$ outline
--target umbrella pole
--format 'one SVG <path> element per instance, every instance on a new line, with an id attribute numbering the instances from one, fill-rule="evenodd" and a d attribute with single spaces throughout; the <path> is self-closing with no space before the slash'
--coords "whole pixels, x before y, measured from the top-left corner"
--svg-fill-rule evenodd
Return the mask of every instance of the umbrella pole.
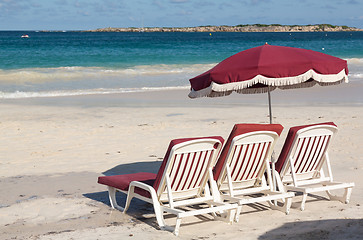
<path id="1" fill-rule="evenodd" d="M 272 124 L 272 113 L 271 100 L 270 87 L 268 84 L 268 96 L 269 108 L 269 112 L 270 124 Z"/>
<path id="2" fill-rule="evenodd" d="M 275 152 L 273 151 L 271 156 L 272 174 L 272 179 L 273 185 L 272 187 L 275 192 L 276 188 L 276 184 L 275 167 Z M 270 87 L 268 84 L 268 94 L 269 110 L 269 114 L 270 124 L 272 124 L 272 113 L 271 98 Z M 275 200 L 274 202 L 275 206 L 277 204 Z"/>

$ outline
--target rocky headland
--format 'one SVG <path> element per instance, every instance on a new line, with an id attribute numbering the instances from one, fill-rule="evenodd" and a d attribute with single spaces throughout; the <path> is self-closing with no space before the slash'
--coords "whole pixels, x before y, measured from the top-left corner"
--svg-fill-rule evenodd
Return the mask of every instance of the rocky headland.
<path id="1" fill-rule="evenodd" d="M 251 25 L 247 25 L 225 26 L 212 26 L 184 27 L 149 27 L 137 28 L 133 27 L 123 28 L 116 28 L 112 27 L 95 29 L 96 30 L 89 30 L 86 32 L 330 32 L 353 31 L 363 31 L 363 29 L 353 27 L 343 26 L 339 26 L 327 24 L 305 25 L 285 25 L 273 24 L 269 25 L 261 24 L 255 24 Z"/>

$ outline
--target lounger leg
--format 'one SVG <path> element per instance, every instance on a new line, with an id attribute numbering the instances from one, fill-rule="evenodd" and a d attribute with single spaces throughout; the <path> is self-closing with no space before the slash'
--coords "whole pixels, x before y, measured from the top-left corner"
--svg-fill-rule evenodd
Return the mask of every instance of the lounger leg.
<path id="1" fill-rule="evenodd" d="M 179 232 L 180 224 L 181 226 L 181 220 L 183 220 L 179 217 L 177 217 L 176 222 L 175 228 L 173 232 L 174 234 L 174 235 L 178 236 Z"/>
<path id="2" fill-rule="evenodd" d="M 292 198 L 290 197 L 282 199 L 282 206 L 279 206 L 277 202 L 277 200 L 269 201 L 268 202 L 269 206 L 274 210 L 278 210 L 283 212 L 287 215 L 288 215 L 292 204 Z"/>
<path id="3" fill-rule="evenodd" d="M 352 191 L 352 187 L 348 188 L 347 187 L 345 194 L 345 203 L 348 204 L 350 200 L 350 198 Z"/>
<path id="4" fill-rule="evenodd" d="M 303 193 L 302 200 L 300 207 L 300 209 L 302 212 L 305 208 L 305 203 L 307 199 L 307 193 Z"/>
<path id="5" fill-rule="evenodd" d="M 126 201 L 124 210 L 123 211 L 125 214 L 128 209 L 130 205 L 131 201 L 134 196 L 134 186 L 131 186 L 128 192 Z"/>
<path id="6" fill-rule="evenodd" d="M 274 173 L 276 181 L 277 189 L 275 188 L 276 190 L 281 192 L 282 191 L 286 191 L 282 181 L 280 177 L 278 172 L 276 170 Z"/>
<path id="7" fill-rule="evenodd" d="M 290 214 L 289 213 L 292 202 L 292 198 L 287 198 L 285 203 L 284 204 L 284 210 L 286 215 Z"/>
<path id="8" fill-rule="evenodd" d="M 237 210 L 235 214 L 235 222 L 239 222 L 239 217 L 241 213 L 242 209 L 242 205 L 239 205 L 237 208 Z"/>
<path id="9" fill-rule="evenodd" d="M 147 191 L 151 194 L 151 198 L 155 213 L 157 222 L 160 228 L 161 229 L 171 231 L 165 225 L 163 214 L 164 210 L 163 207 L 158 200 L 158 198 L 154 189 L 150 186 L 140 182 L 134 181 L 130 183 L 128 192 L 128 196 L 126 201 L 125 208 L 126 209 L 129 207 L 131 200 L 134 196 L 137 196 L 134 191 L 135 187 L 141 188 L 146 190 Z"/>
<path id="10" fill-rule="evenodd" d="M 234 209 L 232 209 L 228 211 L 227 218 L 228 223 L 232 224 L 235 220 L 236 214 L 237 211 Z"/>
<path id="11" fill-rule="evenodd" d="M 164 230 L 168 230 L 165 224 L 165 222 L 163 216 L 163 212 L 162 208 L 159 203 L 157 200 L 156 202 L 153 198 L 153 202 L 154 210 L 157 222 L 160 228 L 160 229 Z"/>
<path id="12" fill-rule="evenodd" d="M 328 195 L 331 201 L 332 200 L 337 200 L 343 203 L 344 203 L 348 204 L 349 202 L 352 190 L 352 188 L 350 187 L 345 189 L 345 192 L 343 196 L 339 196 L 331 194 L 330 191 L 326 191 L 326 192 Z"/>
<path id="13" fill-rule="evenodd" d="M 232 225 L 235 220 L 236 216 L 236 210 L 234 209 L 230 209 L 232 210 L 226 210 L 222 212 L 219 212 L 219 214 L 217 214 L 213 212 L 212 215 L 214 216 L 214 220 L 220 220 L 228 223 Z"/>
<path id="14" fill-rule="evenodd" d="M 219 211 L 221 212 L 213 212 L 211 213 L 215 220 L 216 219 L 223 219 L 223 215 L 224 216 L 227 214 L 223 211 Z M 208 202 L 208 207 L 212 208 L 214 206 L 213 204 L 209 204 Z"/>
<path id="15" fill-rule="evenodd" d="M 123 208 L 117 204 L 116 197 L 116 188 L 108 186 L 108 190 L 110 203 L 112 208 L 122 211 L 124 211 L 124 208 Z"/>

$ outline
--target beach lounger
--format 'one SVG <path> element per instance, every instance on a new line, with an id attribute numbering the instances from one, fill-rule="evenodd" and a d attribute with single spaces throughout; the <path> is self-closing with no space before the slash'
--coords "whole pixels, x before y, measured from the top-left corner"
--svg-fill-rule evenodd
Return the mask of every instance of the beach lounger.
<path id="1" fill-rule="evenodd" d="M 278 187 L 280 189 L 290 190 L 302 193 L 302 201 L 299 208 L 304 211 L 306 199 L 308 194 L 317 192 L 326 191 L 331 200 L 338 200 L 342 202 L 348 203 L 354 183 L 343 183 L 334 181 L 328 153 L 329 146 L 337 129 L 336 125 L 331 122 L 317 124 L 291 127 L 279 157 L 275 166 L 275 171 Z M 335 190 L 338 189 L 345 189 L 343 196 L 336 196 L 331 194 L 329 190 Z"/>
<path id="2" fill-rule="evenodd" d="M 172 140 L 159 170 L 157 174 L 151 173 L 139 173 L 123 175 L 109 176 L 103 176 L 98 178 L 98 183 L 103 184 L 108 186 L 109 196 L 112 207 L 120 210 L 126 212 L 130 204 L 131 199 L 135 197 L 142 200 L 153 204 L 157 222 L 161 229 L 165 230 L 174 231 L 174 235 L 178 235 L 182 218 L 195 215 L 210 214 L 216 218 L 232 222 L 238 205 L 219 202 L 215 202 L 207 183 L 208 181 L 213 179 L 212 172 L 212 168 L 224 141 L 222 137 L 208 137 L 206 138 L 193 138 Z M 174 229 L 164 224 L 163 211 L 177 216 L 176 224 Z M 115 195 L 116 190 L 127 194 L 125 209 L 117 204 Z M 185 206 L 192 206 L 202 204 L 198 209 L 194 208 L 185 208 Z"/>
<path id="3" fill-rule="evenodd" d="M 232 202 L 237 202 L 239 205 L 235 220 L 238 222 L 240 213 L 243 205 L 265 202 L 269 203 L 271 208 L 283 211 L 288 215 L 294 193 L 287 193 L 283 188 L 276 192 L 273 188 L 270 166 L 270 159 L 275 143 L 283 129 L 280 124 L 236 124 L 233 129 L 224 147 L 213 171 L 215 181 L 212 185 L 212 191 L 220 193 L 221 201 L 228 200 Z M 279 206 L 276 201 L 281 199 L 280 204 Z"/>

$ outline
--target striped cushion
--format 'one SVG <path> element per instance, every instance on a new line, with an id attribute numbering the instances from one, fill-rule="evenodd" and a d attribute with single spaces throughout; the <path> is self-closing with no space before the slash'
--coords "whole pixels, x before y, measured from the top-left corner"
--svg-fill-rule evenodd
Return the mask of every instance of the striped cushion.
<path id="1" fill-rule="evenodd" d="M 325 123 L 320 123 L 308 125 L 297 126 L 290 128 L 290 129 L 286 138 L 285 142 L 275 166 L 276 171 L 280 173 L 283 167 L 293 142 L 295 138 L 297 132 L 302 129 L 305 128 L 312 126 L 325 125 L 337 126 L 332 122 L 327 122 Z"/>
<path id="2" fill-rule="evenodd" d="M 229 151 L 230 146 L 234 137 L 244 134 L 257 131 L 271 131 L 276 132 L 279 136 L 283 130 L 283 126 L 279 124 L 236 124 L 232 130 L 226 143 L 224 147 L 214 169 L 213 168 L 214 180 L 218 180 L 223 169 L 224 163 L 226 160 L 227 155 Z"/>
<path id="3" fill-rule="evenodd" d="M 210 138 L 219 140 L 222 144 L 224 143 L 224 139 L 220 136 L 211 136 L 213 137 L 208 137 L 190 138 L 176 139 L 171 141 L 169 145 L 168 149 L 164 157 L 163 161 L 159 170 L 155 181 L 153 185 L 154 189 L 157 191 L 159 186 L 162 179 L 165 168 L 166 165 L 169 158 L 170 153 L 173 147 L 178 144 L 193 140 Z"/>

